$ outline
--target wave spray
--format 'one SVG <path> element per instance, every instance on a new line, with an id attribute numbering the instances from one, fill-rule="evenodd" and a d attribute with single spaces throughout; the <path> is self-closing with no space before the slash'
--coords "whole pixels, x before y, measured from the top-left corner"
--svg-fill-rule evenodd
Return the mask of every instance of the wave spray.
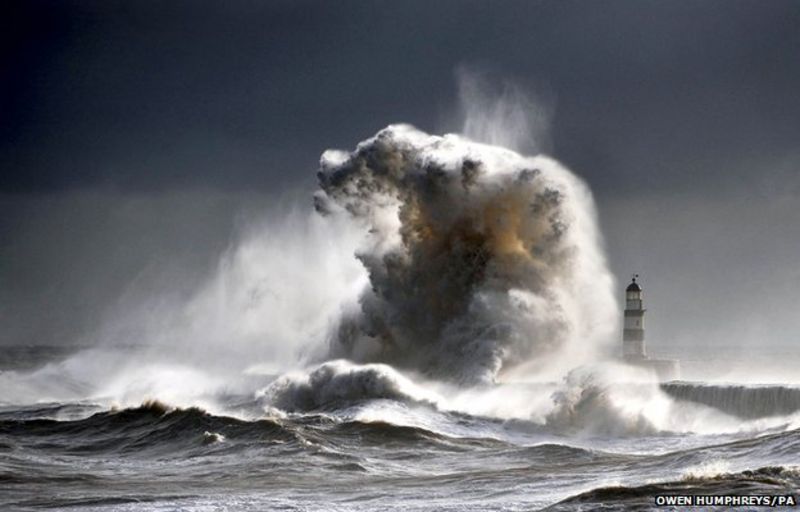
<path id="1" fill-rule="evenodd" d="M 431 136 L 407 125 L 392 125 L 357 146 L 353 152 L 327 151 L 322 156 L 316 207 L 323 215 L 345 216 L 368 234 L 357 254 L 370 279 L 360 294 L 358 310 L 343 316 L 333 337 L 332 355 L 364 361 L 384 362 L 439 378 L 461 382 L 492 382 L 505 372 L 524 365 L 532 373 L 548 373 L 553 364 L 575 366 L 604 354 L 616 328 L 616 308 L 613 296 L 613 279 L 607 268 L 591 193 L 582 181 L 556 161 L 546 156 L 523 156 L 507 148 L 479 143 L 460 135 Z M 486 130 L 482 131 L 496 135 L 499 130 Z"/>

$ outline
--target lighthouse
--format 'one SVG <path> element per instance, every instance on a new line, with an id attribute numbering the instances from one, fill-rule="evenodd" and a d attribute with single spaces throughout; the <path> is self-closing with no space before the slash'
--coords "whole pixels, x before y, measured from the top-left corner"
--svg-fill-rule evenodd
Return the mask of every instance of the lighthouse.
<path id="1" fill-rule="evenodd" d="M 623 357 L 627 360 L 641 360 L 646 358 L 644 339 L 644 318 L 645 310 L 643 306 L 642 293 L 642 289 L 637 281 L 638 275 L 634 275 L 631 282 L 627 287 L 625 291 L 624 327 L 623 334 Z"/>
<path id="2" fill-rule="evenodd" d="M 679 361 L 672 359 L 654 359 L 647 356 L 645 349 L 645 343 L 644 316 L 646 311 L 643 305 L 641 285 L 637 281 L 639 275 L 635 274 L 625 290 L 625 302 L 622 353 L 625 363 L 654 372 L 658 379 L 662 381 L 676 380 L 680 373 Z"/>

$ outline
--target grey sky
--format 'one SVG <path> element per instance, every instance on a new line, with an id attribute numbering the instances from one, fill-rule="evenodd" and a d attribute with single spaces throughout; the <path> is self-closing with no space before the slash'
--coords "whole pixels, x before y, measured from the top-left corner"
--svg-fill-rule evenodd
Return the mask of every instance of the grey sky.
<path id="1" fill-rule="evenodd" d="M 286 190 L 313 187 L 315 168 L 322 149 L 350 146 L 389 123 L 407 122 L 429 131 L 455 130 L 456 70 L 464 65 L 515 79 L 552 107 L 551 152 L 589 182 L 596 194 L 612 266 L 622 280 L 636 270 L 644 275 L 654 347 L 668 349 L 671 343 L 796 343 L 800 320 L 788 311 L 798 298 L 800 241 L 800 3 L 787 1 L 316 2 L 239 0 L 227 2 L 18 1 L 6 5 L 1 32 L 0 123 L 0 343 L 73 341 L 92 325 L 102 308 L 127 290 L 135 276 L 173 274 L 178 267 L 189 283 L 213 266 L 217 253 L 227 244 L 239 212 Z"/>

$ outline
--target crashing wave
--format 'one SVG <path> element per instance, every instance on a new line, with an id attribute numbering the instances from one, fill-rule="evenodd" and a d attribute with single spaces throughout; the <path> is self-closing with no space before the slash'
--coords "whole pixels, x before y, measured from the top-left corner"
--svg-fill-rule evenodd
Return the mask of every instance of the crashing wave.
<path id="1" fill-rule="evenodd" d="M 611 275 L 606 267 L 590 191 L 580 180 L 555 161 L 544 156 L 526 157 L 504 148 L 476 143 L 455 135 L 431 136 L 406 125 L 393 125 L 358 145 L 354 152 L 328 151 L 322 156 L 316 207 L 322 214 L 344 213 L 371 234 L 357 256 L 369 274 L 369 283 L 360 296 L 358 311 L 343 317 L 332 343 L 334 355 L 366 362 L 382 362 L 423 372 L 434 377 L 467 382 L 493 381 L 501 371 L 523 363 L 542 370 L 562 357 L 574 364 L 597 355 L 616 327 Z"/>
<path id="2" fill-rule="evenodd" d="M 408 403 L 418 403 L 433 404 L 438 399 L 431 393 L 426 391 L 389 366 L 382 364 L 357 365 L 343 360 L 326 362 L 307 373 L 290 373 L 279 378 L 259 393 L 267 405 L 289 412 L 298 411 L 310 411 L 340 406 L 373 399 L 388 399 Z"/>

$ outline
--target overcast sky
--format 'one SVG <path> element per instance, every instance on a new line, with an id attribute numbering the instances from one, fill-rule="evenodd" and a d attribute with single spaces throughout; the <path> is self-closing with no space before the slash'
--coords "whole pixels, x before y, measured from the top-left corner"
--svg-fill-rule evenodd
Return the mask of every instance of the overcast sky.
<path id="1" fill-rule="evenodd" d="M 6 2 L 0 25 L 0 343 L 76 343 L 110 304 L 129 291 L 133 283 L 174 281 L 176 293 L 184 293 L 213 265 L 243 214 L 287 191 L 313 188 L 319 154 L 328 147 L 349 147 L 390 123 L 408 122 L 432 133 L 456 129 L 457 71 L 466 67 L 515 80 L 541 101 L 551 115 L 549 151 L 587 181 L 595 193 L 612 268 L 622 282 L 634 271 L 643 275 L 648 312 L 648 336 L 657 352 L 701 343 L 776 347 L 800 343 L 800 86 L 800 1 L 395 1 L 356 2 L 250 1 L 25 1 Z"/>

